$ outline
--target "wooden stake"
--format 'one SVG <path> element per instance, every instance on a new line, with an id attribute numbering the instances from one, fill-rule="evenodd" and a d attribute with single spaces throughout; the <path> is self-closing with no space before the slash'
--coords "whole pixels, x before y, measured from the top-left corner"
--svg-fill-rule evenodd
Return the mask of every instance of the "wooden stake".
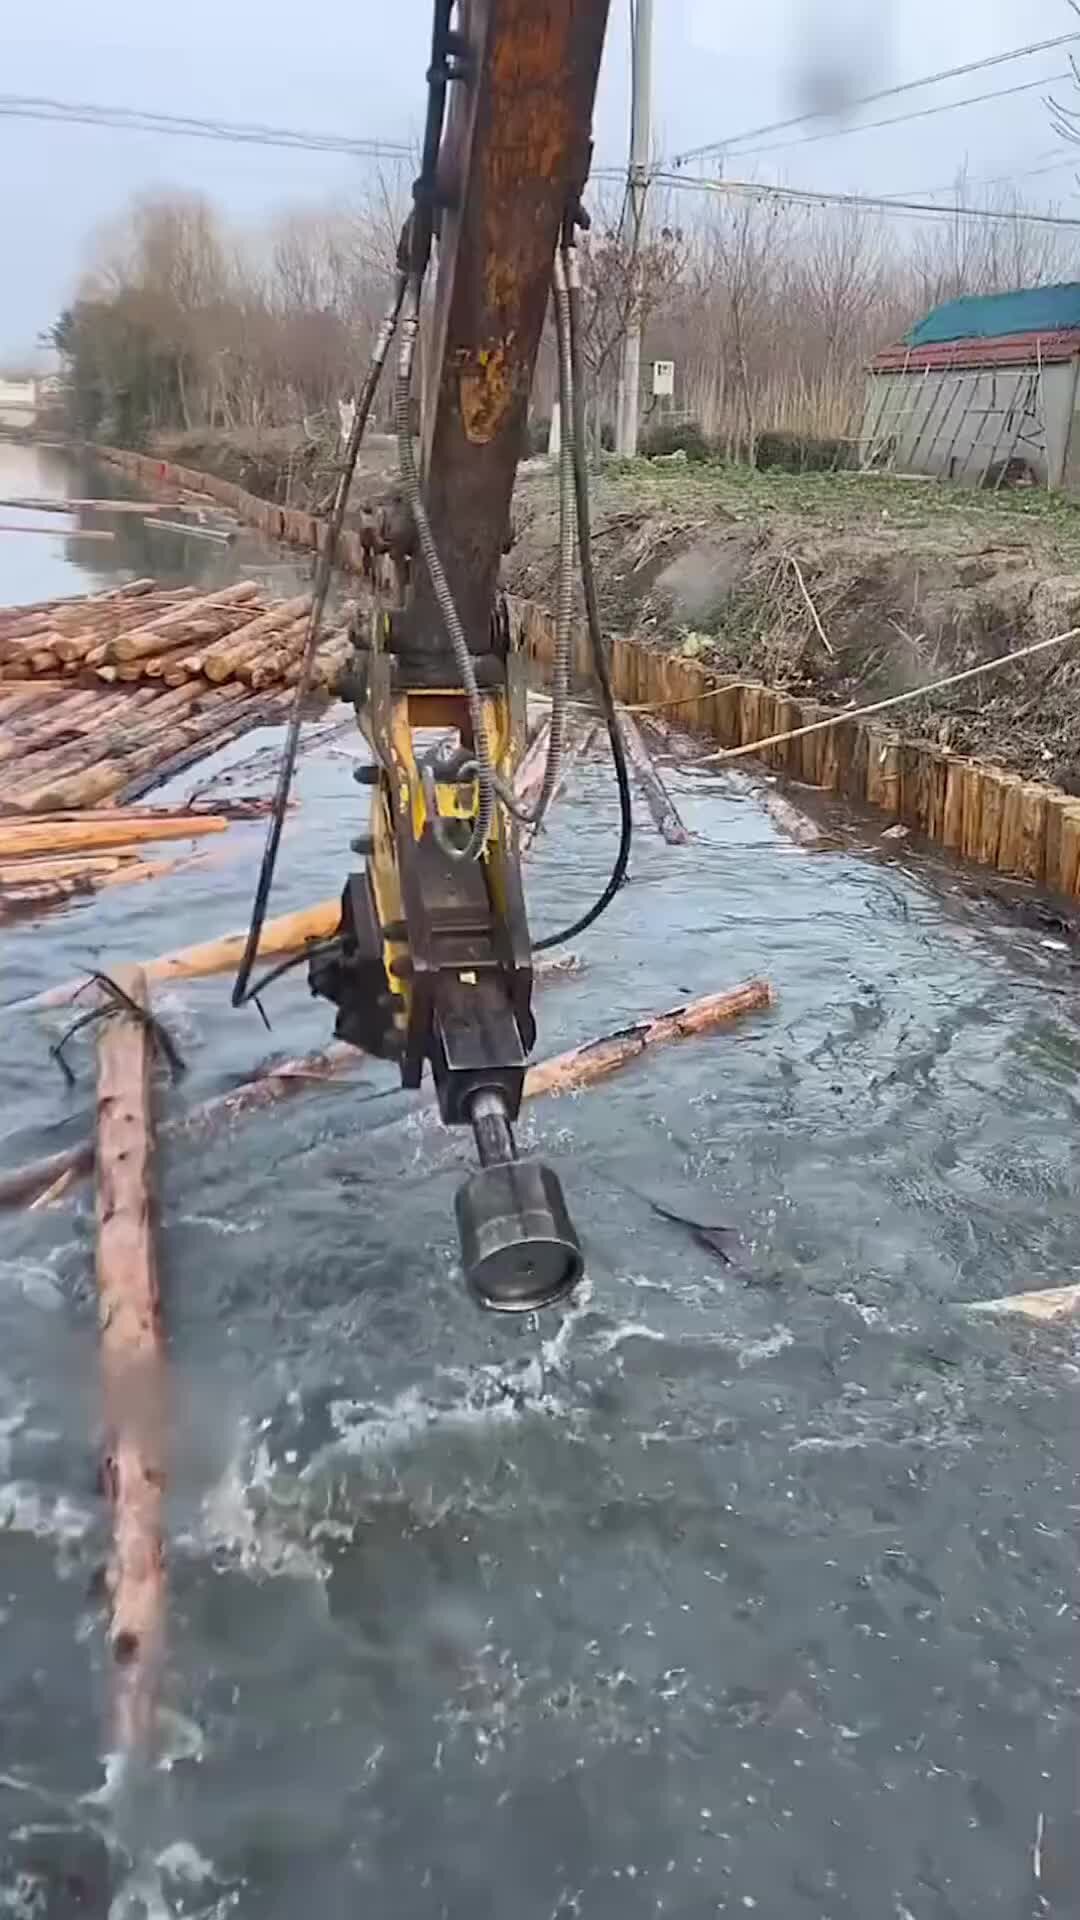
<path id="1" fill-rule="evenodd" d="M 957 852 L 962 851 L 964 834 L 963 828 L 964 822 L 963 810 L 964 798 L 965 762 L 950 758 L 946 764 L 941 839 L 945 848 Z"/>
<path id="2" fill-rule="evenodd" d="M 113 1745 L 127 1755 L 146 1750 L 152 1742 L 164 1645 L 166 1601 L 163 1525 L 165 1473 L 166 1373 L 154 1234 L 154 1170 L 150 1075 L 151 1041 L 147 1026 L 135 1013 L 117 1010 L 106 1018 L 99 1037 L 96 1148 L 97 1273 L 105 1426 L 104 1481 L 112 1507 L 113 1537 L 107 1575 Z M 146 980 L 138 968 L 121 968 L 114 977 L 137 1008 L 148 1008 Z"/>

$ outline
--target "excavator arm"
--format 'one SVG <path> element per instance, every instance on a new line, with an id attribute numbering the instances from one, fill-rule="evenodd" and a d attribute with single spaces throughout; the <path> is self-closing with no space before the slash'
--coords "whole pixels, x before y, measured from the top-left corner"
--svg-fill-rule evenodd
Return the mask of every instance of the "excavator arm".
<path id="1" fill-rule="evenodd" d="M 534 1040 L 532 954 L 522 889 L 517 826 L 505 799 L 525 740 L 525 673 L 498 590 L 533 377 L 561 237 L 577 223 L 590 158 L 592 116 L 609 0 L 436 0 L 426 154 L 399 265 L 406 290 L 398 398 L 405 500 L 383 531 L 398 584 L 397 605 L 377 612 L 346 682 L 374 758 L 360 773 L 372 792 L 367 830 L 351 843 L 365 864 L 346 881 L 337 946 L 310 961 L 312 989 L 336 1003 L 338 1036 L 400 1065 L 403 1084 L 415 1088 L 430 1067 L 445 1123 L 472 1126 L 481 1163 L 456 1200 L 465 1276 L 480 1303 L 503 1312 L 530 1311 L 564 1297 L 582 1276 L 583 1260 L 556 1175 L 537 1161 L 518 1158 L 513 1132 Z M 433 238 L 438 258 L 419 478 L 414 473 L 408 391 L 422 277 Z M 434 728 L 442 735 L 435 751 L 420 740 Z"/>

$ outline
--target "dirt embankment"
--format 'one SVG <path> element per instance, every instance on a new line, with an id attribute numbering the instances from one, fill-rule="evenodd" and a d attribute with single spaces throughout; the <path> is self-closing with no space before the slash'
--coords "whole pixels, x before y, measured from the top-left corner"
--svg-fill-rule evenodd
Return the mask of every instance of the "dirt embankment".
<path id="1" fill-rule="evenodd" d="M 1080 624 L 1080 506 L 1031 491 L 993 495 L 948 491 L 930 483 L 841 474 L 801 477 L 724 469 L 657 469 L 612 467 L 594 483 L 594 537 L 603 614 L 610 628 L 682 650 L 726 673 L 745 673 L 773 685 L 840 704 L 905 692 Z M 1026 661 L 898 709 L 894 721 L 906 735 L 991 759 L 1080 794 L 1080 638 Z M 507 565 L 516 591 L 550 601 L 555 579 L 557 508 L 551 475 L 533 471 L 523 474 L 517 509 L 518 538 Z"/>
<path id="2" fill-rule="evenodd" d="M 868 701 L 916 688 L 1080 623 L 1080 504 L 1034 491 L 975 493 L 925 482 L 841 473 L 803 476 L 731 468 L 610 463 L 593 480 L 594 547 L 603 615 L 608 628 L 684 651 L 727 674 L 738 673 L 837 703 Z M 977 754 L 1080 794 L 1080 640 L 898 710 L 895 723 L 908 737 L 924 737 L 958 752 Z M 274 502 L 317 510 L 325 505 L 335 474 L 326 452 L 285 433 L 162 436 L 154 448 L 166 457 L 221 475 Z M 529 461 L 521 470 L 514 508 L 515 541 L 504 570 L 508 586 L 550 604 L 556 575 L 558 514 L 555 479 L 547 462 Z M 396 463 L 393 440 L 376 435 L 364 447 L 352 495 L 350 519 L 392 489 Z"/>
<path id="3" fill-rule="evenodd" d="M 310 439 L 293 429 L 268 429 L 261 432 L 207 431 L 159 433 L 154 438 L 152 451 L 164 459 L 223 478 L 272 503 L 317 513 L 327 510 L 337 476 L 338 445 Z M 396 446 L 390 435 L 372 434 L 366 440 L 356 472 L 351 499 L 355 509 L 380 496 L 390 484 L 396 468 Z"/>

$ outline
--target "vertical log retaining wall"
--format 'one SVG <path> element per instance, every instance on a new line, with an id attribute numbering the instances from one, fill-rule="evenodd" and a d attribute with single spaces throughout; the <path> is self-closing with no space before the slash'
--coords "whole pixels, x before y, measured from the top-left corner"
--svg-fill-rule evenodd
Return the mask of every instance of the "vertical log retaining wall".
<path id="1" fill-rule="evenodd" d="M 872 807 L 964 858 L 1070 898 L 1080 897 L 1080 800 L 1054 787 L 1028 781 L 999 767 L 961 758 L 925 742 L 911 741 L 872 720 L 850 720 L 824 732 L 769 748 L 761 757 L 771 769 Z M 611 639 L 612 678 L 617 697 L 627 704 L 666 702 L 679 728 L 725 747 L 743 745 L 826 718 L 829 707 L 750 681 L 717 686 L 714 673 L 700 664 L 626 636 Z M 96 447 L 90 450 L 148 487 L 172 486 L 205 493 L 271 539 L 315 553 L 325 535 L 325 522 L 307 512 L 276 506 L 224 479 L 132 451 Z M 538 663 L 550 666 L 554 652 L 554 622 L 536 602 L 511 599 L 512 615 L 524 646 Z M 340 537 L 338 559 L 344 571 L 362 572 L 363 554 L 359 534 L 346 529 Z M 577 623 L 573 667 L 583 677 L 591 675 L 591 658 L 584 624 Z"/>

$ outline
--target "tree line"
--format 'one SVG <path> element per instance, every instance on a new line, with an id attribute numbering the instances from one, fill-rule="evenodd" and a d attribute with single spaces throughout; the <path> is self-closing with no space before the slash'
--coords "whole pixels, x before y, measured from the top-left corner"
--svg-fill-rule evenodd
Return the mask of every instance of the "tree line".
<path id="1" fill-rule="evenodd" d="M 752 458 L 769 432 L 850 440 L 859 432 L 866 360 L 942 299 L 1076 277 L 1075 247 L 1066 230 L 1032 225 L 1020 203 L 998 204 L 994 221 L 957 212 L 940 220 L 903 222 L 858 208 L 792 205 L 765 195 L 734 199 L 654 203 L 646 238 L 631 234 L 621 201 L 599 202 L 582 248 L 591 411 L 598 441 L 614 420 L 619 351 L 635 302 L 640 301 L 647 364 L 654 357 L 676 360 L 674 416 L 730 458 Z M 338 408 L 359 386 L 389 286 L 404 197 L 385 186 L 378 197 L 284 214 L 258 234 L 232 234 L 208 199 L 177 193 L 140 198 L 95 245 L 91 265 L 51 333 L 65 369 L 68 422 L 77 435 L 137 447 L 162 430 L 262 433 L 284 428 L 310 435 L 337 430 Z M 557 385 L 551 343 L 545 340 L 532 401 L 540 435 Z M 674 422 L 656 410 L 647 392 L 642 397 L 646 431 Z"/>

